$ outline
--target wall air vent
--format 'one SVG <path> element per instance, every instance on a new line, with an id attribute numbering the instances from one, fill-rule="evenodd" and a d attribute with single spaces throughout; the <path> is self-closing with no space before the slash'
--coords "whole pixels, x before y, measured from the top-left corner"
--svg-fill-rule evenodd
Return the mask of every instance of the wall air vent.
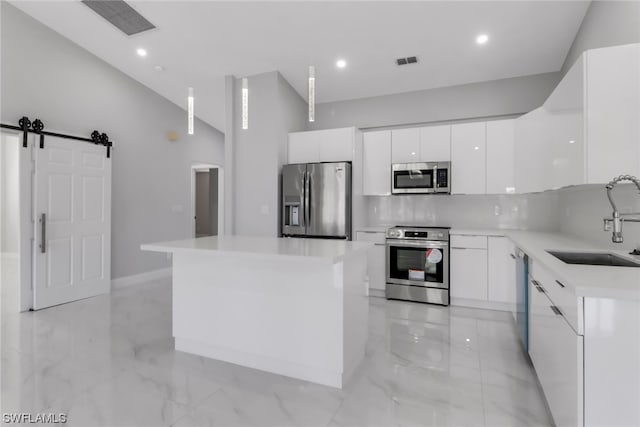
<path id="1" fill-rule="evenodd" d="M 412 56 L 410 57 L 402 58 L 398 58 L 396 61 L 398 66 L 402 65 L 413 64 L 418 62 L 418 60 L 416 56 Z"/>
<path id="2" fill-rule="evenodd" d="M 129 36 L 134 35 L 152 29 L 157 28 L 124 1 L 120 0 L 81 0 L 84 4 L 124 33 Z"/>

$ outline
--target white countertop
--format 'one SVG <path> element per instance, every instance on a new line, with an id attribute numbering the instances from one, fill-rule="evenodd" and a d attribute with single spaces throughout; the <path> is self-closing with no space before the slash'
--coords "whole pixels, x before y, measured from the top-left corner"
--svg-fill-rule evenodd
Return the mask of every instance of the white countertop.
<path id="1" fill-rule="evenodd" d="M 606 298 L 640 300 L 640 267 L 614 267 L 566 264 L 547 252 L 547 250 L 593 252 L 608 252 L 617 254 L 623 257 L 640 261 L 640 257 L 635 257 L 628 254 L 629 250 L 618 250 L 598 249 L 592 244 L 585 242 L 573 237 L 547 233 L 510 230 L 505 234 L 522 250 L 536 262 L 540 263 L 549 270 L 564 284 L 575 291 L 576 296 Z"/>
<path id="2" fill-rule="evenodd" d="M 386 225 L 388 226 L 369 226 L 359 227 L 354 230 L 356 232 L 381 233 L 385 233 L 388 229 L 394 227 L 390 225 Z"/>
<path id="3" fill-rule="evenodd" d="M 147 244 L 140 245 L 142 250 L 158 252 L 183 253 L 203 253 L 234 255 L 268 257 L 293 257 L 334 262 L 338 262 L 358 251 L 365 250 L 373 246 L 373 243 L 340 240 L 322 239 L 286 238 L 247 236 L 214 236 L 191 239 Z"/>
<path id="4" fill-rule="evenodd" d="M 469 235 L 492 236 L 506 236 L 508 232 L 517 231 L 512 229 L 471 229 L 455 228 L 451 228 L 450 235 Z"/>

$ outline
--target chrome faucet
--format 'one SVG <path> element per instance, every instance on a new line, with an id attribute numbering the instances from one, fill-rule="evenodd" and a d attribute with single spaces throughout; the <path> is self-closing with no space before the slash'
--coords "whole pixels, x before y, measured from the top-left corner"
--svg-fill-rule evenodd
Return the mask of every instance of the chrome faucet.
<path id="1" fill-rule="evenodd" d="M 614 201 L 613 200 L 611 192 L 617 183 L 624 181 L 628 181 L 634 183 L 640 191 L 640 179 L 630 175 L 620 175 L 609 182 L 606 186 L 608 198 L 613 210 L 611 218 L 604 218 L 604 231 L 612 231 L 612 241 L 615 243 L 623 243 L 623 237 L 622 228 L 623 222 L 640 222 L 640 213 L 625 213 L 621 214 L 618 210 Z"/>

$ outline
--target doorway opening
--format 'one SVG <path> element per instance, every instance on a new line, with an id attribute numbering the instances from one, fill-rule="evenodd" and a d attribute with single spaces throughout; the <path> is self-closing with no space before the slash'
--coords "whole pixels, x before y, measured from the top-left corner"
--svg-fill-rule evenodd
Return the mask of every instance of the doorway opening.
<path id="1" fill-rule="evenodd" d="M 199 164 L 192 166 L 191 192 L 192 198 L 192 216 L 193 220 L 192 227 L 192 236 L 198 238 L 223 234 L 223 214 L 224 210 L 223 205 L 223 171 L 220 166 L 211 164 Z"/>

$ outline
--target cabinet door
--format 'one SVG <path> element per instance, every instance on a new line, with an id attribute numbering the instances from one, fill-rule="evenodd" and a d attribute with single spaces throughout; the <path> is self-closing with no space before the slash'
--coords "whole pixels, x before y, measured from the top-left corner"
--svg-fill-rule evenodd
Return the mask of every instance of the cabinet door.
<path id="1" fill-rule="evenodd" d="M 479 123 L 469 123 L 456 125 L 452 125 L 451 130 L 451 147 L 452 175 L 451 182 L 453 194 L 486 194 L 486 136 L 485 132 L 486 126 L 484 122 Z"/>
<path id="2" fill-rule="evenodd" d="M 516 291 L 516 261 L 515 248 L 513 244 L 508 238 L 502 237 L 490 237 L 488 239 L 488 300 L 498 302 L 507 303 L 514 306 L 511 311 L 515 311 Z"/>
<path id="3" fill-rule="evenodd" d="M 515 158 L 516 192 L 523 193 L 539 192 L 551 188 L 550 178 L 551 148 L 547 137 L 548 115 L 542 107 L 522 116 L 516 120 L 516 139 Z"/>
<path id="4" fill-rule="evenodd" d="M 392 130 L 392 163 L 405 163 L 420 162 L 420 157 L 419 153 L 420 147 L 420 128 L 410 128 L 408 129 L 398 129 Z"/>
<path id="5" fill-rule="evenodd" d="M 319 144 L 320 140 L 319 132 L 316 131 L 312 132 L 298 132 L 289 134 L 288 147 L 288 164 L 303 163 L 308 163 L 319 162 L 320 160 Z"/>
<path id="6" fill-rule="evenodd" d="M 585 57 L 587 68 L 586 90 L 587 98 L 586 108 L 587 170 L 589 184 L 603 184 L 624 172 L 634 175 L 640 175 L 640 126 L 638 125 L 640 114 L 640 44 L 636 43 L 601 49 L 593 49 L 586 52 Z"/>
<path id="7" fill-rule="evenodd" d="M 354 128 L 339 128 L 337 129 L 332 129 L 317 131 L 319 148 L 319 161 L 324 162 L 334 162 L 353 161 L 354 146 Z"/>
<path id="8" fill-rule="evenodd" d="M 419 156 L 421 162 L 450 161 L 451 157 L 451 126 L 447 125 L 445 126 L 433 126 L 420 128 L 420 139 Z"/>
<path id="9" fill-rule="evenodd" d="M 473 249 L 451 248 L 450 253 L 450 293 L 451 297 L 468 299 L 483 300 L 487 300 L 487 251 L 484 249 Z"/>
<path id="10" fill-rule="evenodd" d="M 515 192 L 515 120 L 499 120 L 487 122 L 486 126 L 487 162 L 487 181 L 486 185 L 488 194 L 510 194 Z"/>
<path id="11" fill-rule="evenodd" d="M 584 359 L 583 336 L 577 335 L 561 314 L 553 311 L 553 304 L 540 287 L 530 286 L 529 337 L 529 352 L 542 388 L 556 425 L 561 426 L 583 426 L 583 373 Z"/>
<path id="12" fill-rule="evenodd" d="M 368 261 L 367 272 L 369 289 L 384 291 L 386 283 L 386 263 L 385 232 L 366 232 L 358 231 L 356 234 L 356 240 L 370 242 L 374 244 L 374 247 L 368 251 Z"/>
<path id="13" fill-rule="evenodd" d="M 391 130 L 384 131 L 368 132 L 363 134 L 363 195 L 391 195 Z"/>

